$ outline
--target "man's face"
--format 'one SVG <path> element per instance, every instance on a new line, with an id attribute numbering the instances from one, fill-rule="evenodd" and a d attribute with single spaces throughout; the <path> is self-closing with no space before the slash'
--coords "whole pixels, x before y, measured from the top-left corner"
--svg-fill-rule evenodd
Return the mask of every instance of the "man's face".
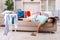
<path id="1" fill-rule="evenodd" d="M 47 23 L 48 21 L 48 23 L 52 23 L 53 20 L 52 19 L 48 19 Z"/>

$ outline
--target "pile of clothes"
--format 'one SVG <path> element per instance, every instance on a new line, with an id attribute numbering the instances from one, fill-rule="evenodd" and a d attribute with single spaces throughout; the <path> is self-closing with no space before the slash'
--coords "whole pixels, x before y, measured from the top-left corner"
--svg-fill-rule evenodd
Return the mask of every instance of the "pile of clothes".
<path id="1" fill-rule="evenodd" d="M 26 11 L 19 10 L 17 13 L 18 14 L 18 18 L 23 18 L 28 17 L 34 14 L 38 14 L 41 15 L 41 12 L 37 11 L 36 12 Z"/>

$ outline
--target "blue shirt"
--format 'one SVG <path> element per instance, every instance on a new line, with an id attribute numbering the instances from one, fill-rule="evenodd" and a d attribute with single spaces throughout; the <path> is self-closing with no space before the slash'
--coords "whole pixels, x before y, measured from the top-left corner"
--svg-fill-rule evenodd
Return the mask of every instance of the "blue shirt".
<path id="1" fill-rule="evenodd" d="M 43 15 L 40 15 L 36 17 L 36 21 L 37 21 L 43 24 L 48 20 L 48 17 Z"/>

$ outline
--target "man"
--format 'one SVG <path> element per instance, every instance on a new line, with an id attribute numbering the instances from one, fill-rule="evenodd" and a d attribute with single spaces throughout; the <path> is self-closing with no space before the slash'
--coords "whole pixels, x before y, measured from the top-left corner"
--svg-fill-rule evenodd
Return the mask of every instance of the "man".
<path id="1" fill-rule="evenodd" d="M 54 17 L 49 17 L 42 15 L 33 15 L 29 17 L 25 20 L 29 22 L 34 21 L 39 22 L 38 27 L 37 25 L 37 30 L 36 30 L 38 34 L 39 32 L 41 27 L 46 23 L 53 23 L 54 25 L 55 19 Z"/>

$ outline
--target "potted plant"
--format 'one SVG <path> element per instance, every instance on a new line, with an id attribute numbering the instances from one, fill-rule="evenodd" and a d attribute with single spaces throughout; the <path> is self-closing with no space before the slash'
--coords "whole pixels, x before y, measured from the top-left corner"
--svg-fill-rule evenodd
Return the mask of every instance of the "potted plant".
<path id="1" fill-rule="evenodd" d="M 13 11 L 14 9 L 14 4 L 13 0 L 6 0 L 5 3 L 5 5 L 8 7 L 4 10 L 8 10 Z"/>
<path id="2" fill-rule="evenodd" d="M 30 0 L 33 1 L 35 0 Z"/>

